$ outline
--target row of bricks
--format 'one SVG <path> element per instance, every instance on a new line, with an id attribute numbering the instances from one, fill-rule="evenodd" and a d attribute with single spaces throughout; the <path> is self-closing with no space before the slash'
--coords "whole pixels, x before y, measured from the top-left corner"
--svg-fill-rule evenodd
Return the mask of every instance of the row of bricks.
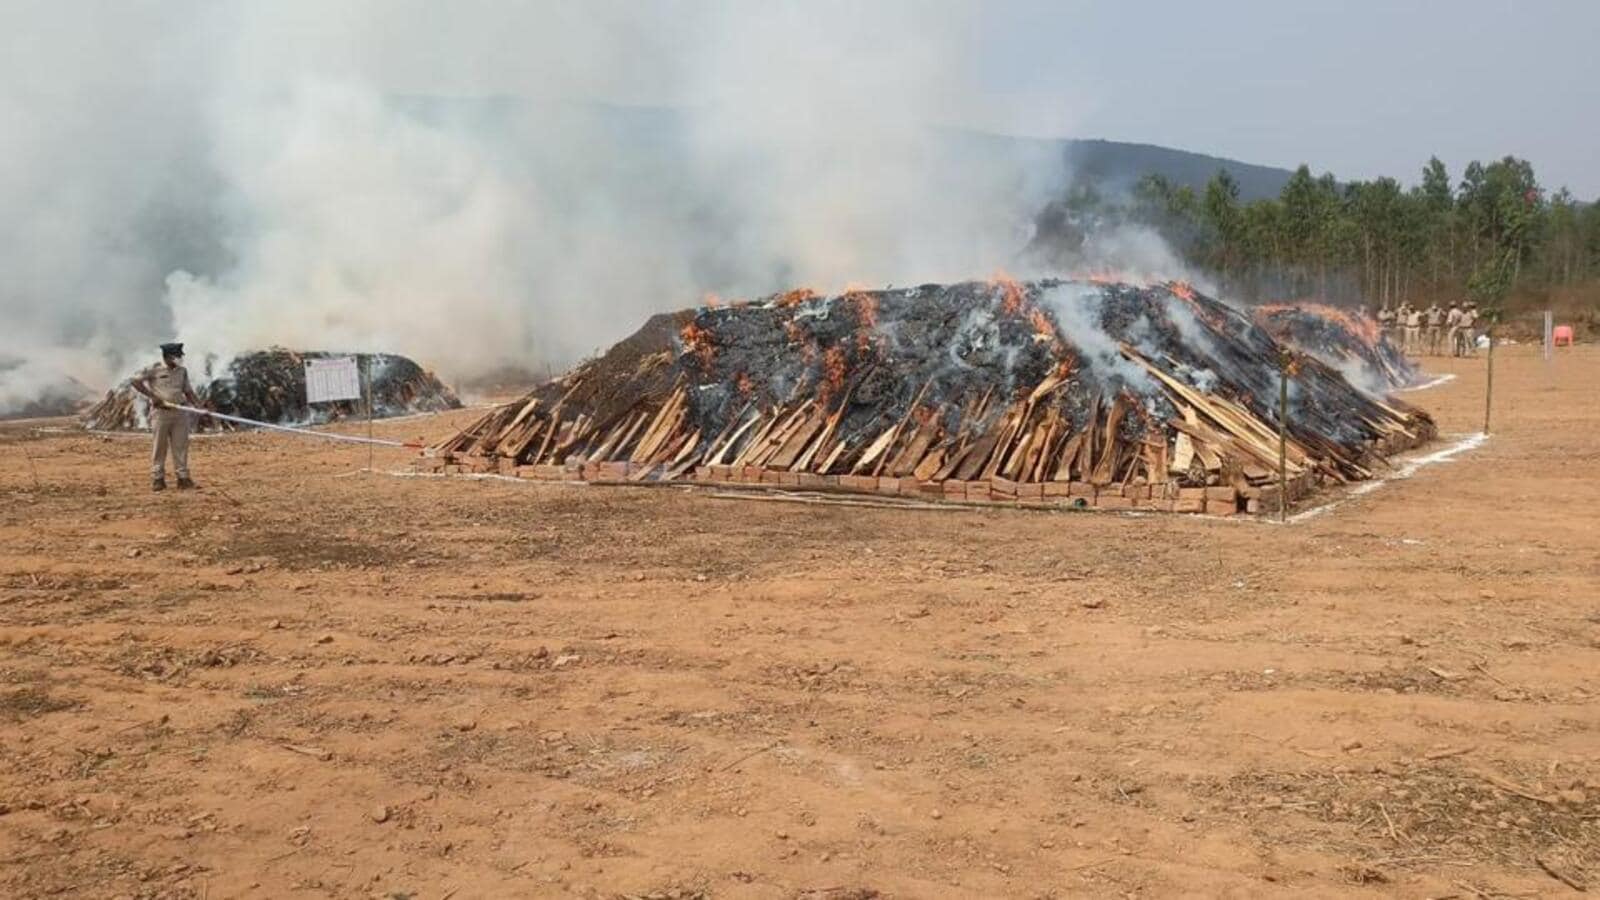
<path id="1" fill-rule="evenodd" d="M 1100 486 L 1083 482 L 1018 483 L 1007 480 L 919 482 L 915 479 L 853 475 L 822 475 L 749 466 L 701 466 L 692 474 L 694 481 L 716 483 L 765 484 L 802 488 L 830 488 L 922 498 L 984 502 L 1043 502 L 1103 509 L 1131 509 L 1228 514 L 1238 511 L 1241 497 L 1232 486 L 1186 487 L 1167 485 Z M 533 480 L 561 481 L 576 480 L 623 480 L 637 473 L 639 466 L 625 462 L 507 467 L 485 458 L 473 458 L 462 464 L 447 463 L 430 467 L 451 474 L 466 472 L 499 472 Z M 1251 500 L 1250 505 L 1259 507 L 1259 501 Z"/>

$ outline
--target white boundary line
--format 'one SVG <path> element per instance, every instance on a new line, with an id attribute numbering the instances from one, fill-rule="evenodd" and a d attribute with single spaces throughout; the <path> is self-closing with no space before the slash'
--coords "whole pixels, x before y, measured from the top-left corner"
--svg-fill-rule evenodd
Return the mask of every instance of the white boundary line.
<path id="1" fill-rule="evenodd" d="M 1435 464 L 1449 462 L 1459 455 L 1482 446 L 1490 437 L 1482 432 L 1467 435 L 1446 447 L 1429 454 L 1407 460 L 1394 474 L 1357 484 L 1340 497 L 1325 504 L 1290 516 L 1286 524 L 1298 524 L 1329 512 L 1353 498 L 1372 493 L 1390 482 L 1408 479 L 1421 469 Z"/>
<path id="2" fill-rule="evenodd" d="M 1436 377 L 1429 381 L 1419 385 L 1402 388 L 1397 392 L 1401 393 L 1406 393 L 1419 392 L 1443 385 L 1458 378 L 1455 373 L 1446 373 Z"/>

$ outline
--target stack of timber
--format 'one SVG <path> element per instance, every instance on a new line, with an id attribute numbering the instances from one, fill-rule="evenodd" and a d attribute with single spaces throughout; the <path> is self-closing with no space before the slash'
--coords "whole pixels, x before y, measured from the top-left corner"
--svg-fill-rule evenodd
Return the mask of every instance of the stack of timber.
<path id="1" fill-rule="evenodd" d="M 1021 283 L 1005 279 L 822 296 L 801 289 L 751 304 L 710 307 L 657 316 L 602 356 L 488 414 L 426 452 L 417 467 L 447 473 L 490 472 L 544 480 L 753 484 L 907 495 L 925 499 L 1229 514 L 1275 508 L 1278 488 L 1280 378 L 1289 359 L 1289 413 L 1284 445 L 1290 500 L 1322 483 L 1369 479 L 1385 456 L 1430 440 L 1435 428 L 1427 414 L 1403 402 L 1355 389 L 1334 369 L 1313 357 L 1297 357 L 1245 314 L 1176 282 L 1154 285 L 1049 280 Z"/>
<path id="2" fill-rule="evenodd" d="M 221 413 L 277 425 L 311 425 L 366 417 L 366 401 L 343 401 L 313 405 L 306 403 L 305 360 L 338 356 L 354 356 L 365 379 L 370 374 L 374 419 L 461 408 L 460 400 L 439 378 L 407 357 L 389 354 L 343 354 L 315 351 L 298 351 L 277 348 L 240 354 L 223 361 L 211 359 L 189 370 L 193 386 L 205 407 Z M 100 431 L 134 431 L 148 428 L 148 402 L 132 388 L 130 376 L 84 413 L 80 422 L 86 429 Z M 199 428 L 232 430 L 241 426 L 221 420 L 206 418 L 197 423 Z"/>

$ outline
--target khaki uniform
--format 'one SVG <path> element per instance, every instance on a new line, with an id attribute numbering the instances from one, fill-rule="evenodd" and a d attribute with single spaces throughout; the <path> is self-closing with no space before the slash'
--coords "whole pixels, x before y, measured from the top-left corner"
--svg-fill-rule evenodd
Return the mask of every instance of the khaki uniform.
<path id="1" fill-rule="evenodd" d="M 1446 343 L 1451 356 L 1460 356 L 1460 326 L 1462 313 L 1459 307 L 1453 305 L 1447 313 L 1445 322 L 1447 330 L 1446 335 Z"/>
<path id="2" fill-rule="evenodd" d="M 1413 355 L 1421 355 L 1422 349 L 1422 332 L 1423 314 L 1420 310 L 1412 309 L 1406 314 L 1405 327 L 1406 336 L 1405 341 L 1407 352 Z"/>
<path id="3" fill-rule="evenodd" d="M 165 481 L 165 458 L 170 453 L 175 474 L 182 481 L 190 478 L 187 457 L 190 421 L 190 414 L 177 409 L 162 409 L 152 407 L 150 417 L 151 426 L 154 439 L 151 474 L 154 481 Z M 184 404 L 191 387 L 186 369 L 182 366 L 168 366 L 163 362 L 150 367 L 140 377 L 155 397 L 172 404 Z"/>
<path id="4" fill-rule="evenodd" d="M 1471 309 L 1463 310 L 1459 325 L 1458 337 L 1461 347 L 1461 356 L 1472 356 L 1476 354 L 1476 311 Z"/>
<path id="5" fill-rule="evenodd" d="M 1438 355 L 1440 351 L 1442 336 L 1443 313 L 1437 305 L 1429 306 L 1426 313 L 1427 329 L 1426 339 L 1429 354 Z"/>

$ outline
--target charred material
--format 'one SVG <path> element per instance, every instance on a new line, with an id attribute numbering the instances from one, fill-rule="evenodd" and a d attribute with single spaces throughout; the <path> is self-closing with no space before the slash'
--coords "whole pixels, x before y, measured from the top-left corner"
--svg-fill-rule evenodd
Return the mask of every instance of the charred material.
<path id="1" fill-rule="evenodd" d="M 748 481 L 972 499 L 1045 500 L 1112 507 L 1235 512 L 1261 500 L 1277 473 L 1277 400 L 1285 348 L 1247 316 L 1178 282 L 1154 286 L 1051 280 L 1026 283 L 999 280 L 820 296 L 802 289 L 752 304 L 703 308 L 655 318 L 612 350 L 487 415 L 431 450 L 423 466 L 493 469 L 539 478 Z M 1295 485 L 1370 478 L 1374 458 L 1432 437 L 1433 422 L 1420 410 L 1355 389 L 1334 369 L 1311 357 L 1292 366 L 1287 448 L 1288 472 Z"/>
<path id="2" fill-rule="evenodd" d="M 1384 333 L 1375 318 L 1361 311 L 1312 302 L 1265 304 L 1254 309 L 1257 322 L 1278 339 L 1340 371 L 1355 385 L 1374 393 L 1384 394 L 1419 383 L 1422 373 Z"/>
<path id="3" fill-rule="evenodd" d="M 346 401 L 307 405 L 304 360 L 334 356 L 356 355 L 361 372 L 370 374 L 374 418 L 382 418 L 460 408 L 457 396 L 434 375 L 406 357 L 388 354 L 339 354 L 324 352 L 300 352 L 276 348 L 237 355 L 222 366 L 208 359 L 203 375 L 191 369 L 195 390 L 206 406 L 218 412 L 272 424 L 303 425 L 366 417 L 365 401 Z M 148 403 L 131 387 L 131 379 L 121 383 L 85 413 L 81 423 L 90 430 L 139 430 L 148 427 Z M 202 428 L 231 430 L 240 427 L 220 420 L 204 419 L 198 424 Z"/>

